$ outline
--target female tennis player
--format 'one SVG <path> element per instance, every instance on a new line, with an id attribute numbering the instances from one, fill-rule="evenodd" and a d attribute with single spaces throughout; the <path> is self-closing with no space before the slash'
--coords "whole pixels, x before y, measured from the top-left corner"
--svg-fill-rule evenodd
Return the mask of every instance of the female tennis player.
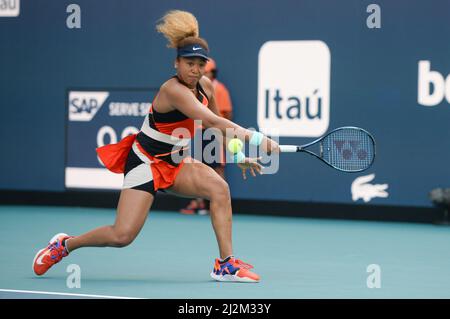
<path id="1" fill-rule="evenodd" d="M 125 247 L 135 239 L 143 226 L 158 190 L 166 190 L 183 196 L 202 197 L 210 200 L 211 218 L 219 249 L 220 258 L 216 258 L 211 276 L 218 281 L 258 282 L 261 277 L 250 270 L 254 267 L 234 257 L 232 246 L 232 211 L 230 193 L 227 183 L 210 167 L 184 154 L 190 141 L 190 137 L 194 135 L 194 120 L 201 120 L 204 127 L 219 129 L 226 137 L 226 130 L 232 130 L 233 135 L 254 145 L 260 145 L 265 152 L 279 152 L 279 145 L 260 133 L 247 130 L 224 118 L 217 115 L 212 82 L 203 74 L 209 51 L 207 42 L 199 36 L 198 22 L 191 13 L 175 10 L 167 13 L 156 27 L 168 40 L 169 46 L 177 50 L 175 62 L 176 74 L 162 85 L 138 134 L 128 136 L 116 144 L 107 145 L 97 149 L 99 157 L 107 168 L 116 173 L 124 173 L 124 181 L 117 209 L 117 215 L 114 225 L 103 226 L 76 237 L 61 233 L 54 236 L 45 248 L 41 249 L 36 255 L 33 262 L 33 270 L 38 275 L 43 275 L 48 269 L 75 250 L 82 247 Z M 262 169 L 256 158 L 245 158 L 241 152 L 241 157 L 237 161 L 245 180 L 247 169 L 254 176 Z M 177 156 L 182 158 L 181 162 L 176 160 Z"/>

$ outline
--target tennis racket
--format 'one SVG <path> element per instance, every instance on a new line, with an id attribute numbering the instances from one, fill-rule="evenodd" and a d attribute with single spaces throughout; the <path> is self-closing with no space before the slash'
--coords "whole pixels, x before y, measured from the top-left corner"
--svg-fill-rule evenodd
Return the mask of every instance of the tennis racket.
<path id="1" fill-rule="evenodd" d="M 366 170 L 373 164 L 375 157 L 375 141 L 372 135 L 365 130 L 357 127 L 341 127 L 332 131 L 312 142 L 301 146 L 293 145 L 280 145 L 281 152 L 305 152 L 314 156 L 333 168 L 345 172 L 360 172 Z M 318 149 L 314 152 L 314 148 Z"/>

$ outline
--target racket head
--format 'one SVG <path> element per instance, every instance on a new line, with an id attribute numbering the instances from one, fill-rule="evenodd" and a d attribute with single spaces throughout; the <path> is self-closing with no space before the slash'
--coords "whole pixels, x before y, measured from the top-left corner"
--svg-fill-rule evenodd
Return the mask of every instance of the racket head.
<path id="1" fill-rule="evenodd" d="M 362 128 L 348 126 L 338 128 L 330 132 L 321 139 L 321 153 L 320 158 L 333 168 L 345 172 L 360 172 L 369 168 L 374 162 L 376 151 L 376 145 L 375 140 L 371 134 Z"/>

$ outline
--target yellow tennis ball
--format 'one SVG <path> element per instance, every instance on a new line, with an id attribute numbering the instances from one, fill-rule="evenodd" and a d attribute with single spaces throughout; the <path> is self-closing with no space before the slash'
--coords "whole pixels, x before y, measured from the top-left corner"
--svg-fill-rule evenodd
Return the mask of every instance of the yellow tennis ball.
<path id="1" fill-rule="evenodd" d="M 238 153 L 242 150 L 243 144 L 243 143 L 240 139 L 234 138 L 235 139 L 231 139 L 228 143 L 228 150 L 232 153 Z"/>

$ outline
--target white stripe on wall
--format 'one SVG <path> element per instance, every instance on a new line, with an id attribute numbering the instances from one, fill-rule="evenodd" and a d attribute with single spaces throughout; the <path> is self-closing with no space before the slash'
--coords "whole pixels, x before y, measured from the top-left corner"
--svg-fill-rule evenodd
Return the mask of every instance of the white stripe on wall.
<path id="1" fill-rule="evenodd" d="M 111 172 L 105 168 L 86 168 L 70 167 L 66 167 L 65 174 L 65 186 L 68 188 L 77 188 L 100 189 L 121 189 L 123 182 L 123 174 L 117 174 Z"/>

